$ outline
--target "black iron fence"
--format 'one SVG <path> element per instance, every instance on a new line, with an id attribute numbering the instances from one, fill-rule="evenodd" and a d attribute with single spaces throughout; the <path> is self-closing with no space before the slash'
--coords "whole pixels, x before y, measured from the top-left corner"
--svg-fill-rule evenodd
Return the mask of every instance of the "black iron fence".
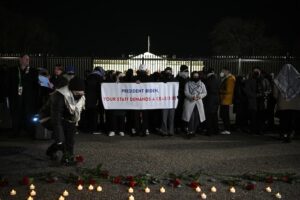
<path id="1" fill-rule="evenodd" d="M 52 72 L 55 65 L 60 64 L 64 66 L 74 66 L 77 74 L 83 78 L 86 72 L 90 71 L 97 66 L 101 66 L 106 70 L 112 70 L 125 71 L 129 68 L 138 69 L 139 64 L 146 64 L 150 72 L 159 71 L 163 70 L 166 67 L 172 67 L 174 74 L 177 74 L 181 65 L 184 64 L 188 66 L 191 71 L 196 70 L 200 70 L 205 66 L 214 68 L 218 74 L 224 66 L 229 69 L 233 74 L 244 75 L 248 74 L 254 67 L 259 67 L 269 73 L 278 73 L 283 65 L 287 63 L 292 63 L 300 72 L 300 59 L 292 57 L 288 59 L 283 56 L 274 57 L 258 56 L 245 57 L 227 56 L 206 57 L 185 59 L 175 58 L 159 57 L 152 54 L 154 56 L 146 56 L 123 58 L 116 58 L 106 59 L 94 57 L 58 57 L 48 56 L 32 55 L 30 63 L 34 67 L 43 67 L 49 70 L 50 74 Z M 0 55 L 0 65 L 9 67 L 18 64 L 18 55 Z"/>

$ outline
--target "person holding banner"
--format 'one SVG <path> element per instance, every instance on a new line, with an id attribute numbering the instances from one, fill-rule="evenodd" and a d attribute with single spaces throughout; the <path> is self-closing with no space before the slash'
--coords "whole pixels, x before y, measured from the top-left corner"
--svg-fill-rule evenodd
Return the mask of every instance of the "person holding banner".
<path id="1" fill-rule="evenodd" d="M 115 136 L 116 132 L 117 133 L 121 136 L 124 136 L 125 128 L 125 120 L 126 110 L 109 110 L 108 112 L 107 110 L 109 122 L 109 132 L 108 136 L 111 137 Z M 122 82 L 123 75 L 119 70 L 112 75 L 111 80 L 107 80 L 107 82 L 113 82 L 117 84 L 121 82 Z"/>
<path id="2" fill-rule="evenodd" d="M 184 101 L 182 119 L 186 122 L 188 122 L 188 127 L 186 127 L 186 131 L 188 136 L 194 136 L 197 129 L 202 122 L 205 121 L 205 115 L 204 108 L 202 100 L 207 94 L 206 88 L 204 84 L 200 79 L 200 75 L 199 72 L 195 71 L 191 73 L 191 80 L 186 83 L 184 92 L 185 94 L 185 99 Z"/>
<path id="3" fill-rule="evenodd" d="M 132 129 L 132 136 L 135 136 L 136 134 L 140 134 L 140 136 L 146 136 L 150 134 L 149 129 L 149 124 L 148 120 L 149 112 L 148 110 L 138 110 L 134 111 L 134 126 Z M 142 82 L 150 82 L 150 78 L 147 73 L 147 69 L 146 65 L 142 64 L 139 66 L 139 70 L 137 71 L 137 75 L 135 78 L 136 83 L 138 84 Z"/>
<path id="4" fill-rule="evenodd" d="M 175 108 L 171 109 L 164 109 L 162 110 L 162 114 L 161 131 L 162 136 L 170 136 L 174 135 L 174 122 L 175 112 Z M 169 67 L 168 67 L 163 71 L 162 76 L 162 82 L 166 83 L 169 82 L 175 82 L 176 80 L 172 74 L 172 69 Z"/>

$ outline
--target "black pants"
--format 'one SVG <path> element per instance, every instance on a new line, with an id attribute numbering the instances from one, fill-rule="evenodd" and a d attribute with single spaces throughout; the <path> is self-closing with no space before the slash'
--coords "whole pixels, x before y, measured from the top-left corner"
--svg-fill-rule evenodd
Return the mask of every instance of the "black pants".
<path id="1" fill-rule="evenodd" d="M 265 123 L 265 111 L 263 110 L 259 111 L 255 110 L 249 110 L 248 113 L 249 111 L 250 128 L 251 132 L 257 134 L 261 134 L 263 129 L 263 127 Z"/>
<path id="2" fill-rule="evenodd" d="M 11 105 L 10 110 L 12 121 L 12 127 L 14 135 L 19 135 L 22 129 L 26 131 L 28 135 L 33 136 L 35 131 L 33 122 L 32 121 L 32 117 L 33 117 L 35 113 L 34 112 L 30 107 L 25 104 L 27 103 L 23 101 L 25 100 L 20 96 L 18 96 Z"/>
<path id="3" fill-rule="evenodd" d="M 193 110 L 193 112 L 190 119 L 188 123 L 188 131 L 194 133 L 196 132 L 198 127 L 199 127 L 200 123 L 200 118 L 198 110 L 196 104 Z"/>
<path id="4" fill-rule="evenodd" d="M 280 121 L 280 129 L 282 134 L 287 134 L 288 136 L 289 137 L 292 132 L 293 131 L 297 132 L 299 130 L 297 130 L 299 126 L 299 122 L 298 118 L 300 117 L 300 111 L 294 110 L 281 110 L 279 115 Z"/>
<path id="5" fill-rule="evenodd" d="M 137 132 L 143 133 L 147 130 L 145 129 L 149 129 L 149 123 L 148 118 L 149 114 L 148 112 L 150 111 L 145 110 L 142 110 L 138 111 L 134 111 L 134 127 Z"/>
<path id="6" fill-rule="evenodd" d="M 207 133 L 210 135 L 214 134 L 218 134 L 219 130 L 218 123 L 218 114 L 217 112 L 211 113 L 207 112 L 206 115 L 206 123 Z"/>
<path id="7" fill-rule="evenodd" d="M 87 128 L 87 131 L 91 132 L 95 132 L 98 131 L 98 112 L 96 108 L 88 108 L 86 111 Z"/>
<path id="8" fill-rule="evenodd" d="M 125 132 L 125 112 L 123 116 L 123 114 L 119 114 L 113 113 L 116 111 L 111 111 L 109 120 L 110 122 L 110 131 L 119 132 Z"/>
<path id="9" fill-rule="evenodd" d="M 229 110 L 229 105 L 221 105 L 220 108 L 220 116 L 223 122 L 224 128 L 224 130 L 229 131 L 230 131 L 230 125 Z"/>
<path id="10" fill-rule="evenodd" d="M 64 132 L 63 136 L 59 136 L 54 133 L 53 137 L 54 136 L 55 143 L 52 144 L 47 150 L 47 154 L 51 154 L 56 152 L 57 151 L 61 150 L 65 155 L 72 156 L 74 155 L 74 146 L 75 140 L 74 142 L 74 137 L 76 130 L 76 128 L 75 123 L 71 123 L 67 121 L 63 121 L 62 123 Z M 59 144 L 60 143 L 62 144 Z"/>
<path id="11" fill-rule="evenodd" d="M 239 128 L 243 129 L 247 127 L 248 121 L 248 116 L 247 116 L 248 114 L 247 105 L 239 104 L 238 105 L 234 105 L 235 107 L 236 117 L 235 124 L 236 128 Z"/>
<path id="12" fill-rule="evenodd" d="M 99 109 L 99 125 L 97 130 L 105 131 L 107 130 L 106 123 L 107 120 L 105 120 L 106 113 L 104 108 L 103 107 L 102 105 Z"/>
<path id="13" fill-rule="evenodd" d="M 129 132 L 130 133 L 132 128 L 134 127 L 134 111 L 132 110 L 127 110 L 126 113 L 126 117 L 125 115 L 126 120 L 125 127 L 126 132 Z"/>

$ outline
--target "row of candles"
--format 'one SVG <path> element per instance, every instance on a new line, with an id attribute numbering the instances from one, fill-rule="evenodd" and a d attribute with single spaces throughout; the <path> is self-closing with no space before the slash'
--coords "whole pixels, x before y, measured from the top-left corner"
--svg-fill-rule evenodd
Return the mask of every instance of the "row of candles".
<path id="1" fill-rule="evenodd" d="M 34 198 L 36 195 L 35 187 L 32 183 L 29 187 L 30 191 L 31 190 L 29 194 L 30 196 L 26 199 L 29 200 L 33 200 L 33 196 Z M 207 198 L 207 195 L 203 192 L 202 191 L 200 187 L 199 186 L 195 188 L 195 191 L 202 194 L 200 196 L 202 200 Z M 128 199 L 129 200 L 134 200 L 134 196 L 132 195 L 134 192 L 134 190 L 131 186 L 128 190 L 128 192 L 130 195 Z M 66 189 L 59 198 L 58 200 L 65 200 L 65 197 L 69 196 L 69 193 Z M 212 193 L 216 193 L 217 192 L 217 188 L 214 186 L 212 186 L 210 190 Z M 236 193 L 236 189 L 234 187 L 230 187 L 229 190 L 230 193 Z M 10 195 L 12 196 L 14 196 L 17 194 L 15 190 L 14 189 L 10 191 Z M 78 185 L 77 189 L 78 191 L 82 191 L 84 189 L 82 185 Z M 272 191 L 271 187 L 266 187 L 265 190 L 266 192 L 271 193 Z M 92 185 L 89 185 L 88 190 L 90 191 L 92 191 L 96 188 Z M 277 199 L 281 199 L 282 197 L 280 193 L 276 193 L 275 196 Z M 96 189 L 97 192 L 102 192 L 102 188 L 101 186 L 97 186 Z M 166 191 L 167 190 L 163 187 L 160 188 L 160 193 L 165 193 Z M 151 188 L 147 187 L 144 189 L 145 193 L 150 193 L 150 189 Z"/>

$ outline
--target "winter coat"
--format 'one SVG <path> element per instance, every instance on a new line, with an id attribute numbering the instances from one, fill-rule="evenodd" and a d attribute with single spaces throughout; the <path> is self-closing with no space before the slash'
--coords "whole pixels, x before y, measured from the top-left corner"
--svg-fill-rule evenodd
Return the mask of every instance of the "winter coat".
<path id="1" fill-rule="evenodd" d="M 184 93 L 185 91 L 185 98 L 183 107 L 182 120 L 189 122 L 195 106 L 197 106 L 198 111 L 199 115 L 200 121 L 201 122 L 205 121 L 205 113 L 202 99 L 207 95 L 206 87 L 205 86 L 203 82 L 199 80 L 197 83 L 190 81 L 186 83 Z M 199 84 L 200 86 L 197 90 L 193 91 L 191 90 L 191 86 L 195 84 Z M 193 97 L 196 96 L 197 96 L 201 98 L 197 100 L 193 100 Z"/>
<path id="2" fill-rule="evenodd" d="M 219 110 L 218 109 L 220 103 L 219 94 L 219 90 L 220 84 L 218 80 L 215 75 L 216 74 L 211 74 L 211 75 L 207 77 L 207 78 L 204 82 L 207 91 L 207 95 L 203 100 L 204 105 L 205 109 L 205 113 L 215 113 Z"/>
<path id="3" fill-rule="evenodd" d="M 220 104 L 223 105 L 231 105 L 233 101 L 234 90 L 235 84 L 235 77 L 231 74 L 230 74 L 222 80 L 219 93 L 220 93 Z"/>
<path id="4" fill-rule="evenodd" d="M 99 75 L 95 73 L 92 73 L 88 75 L 86 82 L 85 96 L 86 98 L 86 108 L 88 109 L 92 108 L 95 109 L 100 105 L 98 104 L 102 104 L 101 99 L 101 87 L 102 77 Z"/>
<path id="5" fill-rule="evenodd" d="M 300 95 L 297 96 L 290 100 L 289 101 L 285 99 L 276 86 L 274 86 L 273 94 L 275 99 L 276 99 L 277 103 L 277 111 L 284 110 L 300 110 Z"/>
<path id="6" fill-rule="evenodd" d="M 11 67 L 8 71 L 6 84 L 8 88 L 7 90 L 8 92 L 9 102 L 12 110 L 16 110 L 15 109 L 20 102 L 21 100 L 23 108 L 25 112 L 25 114 L 30 115 L 36 114 L 38 109 L 38 95 L 39 87 L 38 72 L 35 68 L 29 67 L 22 70 L 18 67 L 20 66 L 16 66 L 15 67 Z M 18 93 L 19 81 L 23 88 L 23 91 L 21 97 Z M 19 73 L 20 71 L 21 80 L 19 80 Z"/>

